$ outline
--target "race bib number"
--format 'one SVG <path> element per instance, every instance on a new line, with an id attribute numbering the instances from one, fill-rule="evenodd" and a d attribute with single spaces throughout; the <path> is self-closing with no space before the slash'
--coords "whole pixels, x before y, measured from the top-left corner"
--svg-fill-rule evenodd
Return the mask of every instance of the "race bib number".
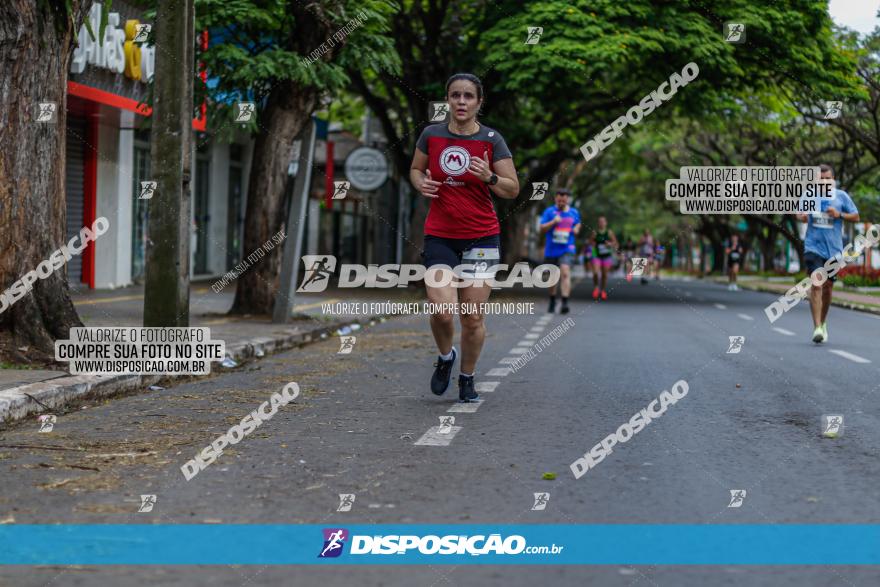
<path id="1" fill-rule="evenodd" d="M 825 229 L 829 229 L 833 228 L 834 220 L 831 216 L 823 212 L 818 213 L 814 213 L 812 216 L 812 225 L 814 228 Z"/>
<path id="2" fill-rule="evenodd" d="M 558 244 L 566 244 L 569 242 L 570 230 L 566 228 L 558 228 L 553 230 L 552 237 L 552 242 Z"/>
<path id="3" fill-rule="evenodd" d="M 738 261 L 740 257 L 740 253 L 736 251 L 732 251 L 730 255 L 731 260 L 736 261 Z"/>
<path id="4" fill-rule="evenodd" d="M 597 251 L 599 255 L 605 255 L 610 253 L 611 252 L 610 248 L 607 244 L 603 243 L 601 243 L 597 245 Z"/>
<path id="5" fill-rule="evenodd" d="M 493 267 L 497 265 L 500 258 L 499 248 L 474 248 L 465 251 L 462 256 L 462 265 L 459 277 L 470 279 L 489 279 L 494 277 L 495 273 Z"/>

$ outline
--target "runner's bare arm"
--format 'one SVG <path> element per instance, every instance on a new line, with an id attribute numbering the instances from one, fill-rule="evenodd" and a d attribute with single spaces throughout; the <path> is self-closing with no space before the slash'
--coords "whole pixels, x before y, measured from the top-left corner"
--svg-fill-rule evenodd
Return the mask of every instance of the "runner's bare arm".
<path id="1" fill-rule="evenodd" d="M 507 158 L 494 162 L 495 173 L 500 177 L 498 183 L 494 186 L 490 186 L 491 190 L 500 197 L 508 199 L 515 199 L 520 191 L 519 181 L 512 158 Z"/>
<path id="2" fill-rule="evenodd" d="M 493 164 L 489 163 L 488 151 L 484 151 L 483 157 L 472 157 L 468 169 L 468 171 L 485 182 L 489 181 L 493 172 L 498 176 L 498 182 L 493 186 L 489 186 L 490 190 L 500 197 L 508 199 L 515 199 L 519 192 L 519 184 L 512 158 L 501 159 Z"/>
<path id="3" fill-rule="evenodd" d="M 846 213 L 837 211 L 837 209 L 833 207 L 827 207 L 826 212 L 833 218 L 839 217 L 846 221 L 853 222 L 857 222 L 859 219 L 859 212 L 851 213 Z"/>
<path id="4" fill-rule="evenodd" d="M 579 233 L 581 228 L 581 223 L 577 223 L 573 228 L 573 232 L 576 237 Z"/>
<path id="5" fill-rule="evenodd" d="M 442 183 L 431 179 L 429 168 L 428 170 L 428 155 L 416 147 L 411 165 L 410 174 L 410 180 L 413 186 L 424 196 L 430 198 L 435 198 L 439 197 L 439 188 Z"/>

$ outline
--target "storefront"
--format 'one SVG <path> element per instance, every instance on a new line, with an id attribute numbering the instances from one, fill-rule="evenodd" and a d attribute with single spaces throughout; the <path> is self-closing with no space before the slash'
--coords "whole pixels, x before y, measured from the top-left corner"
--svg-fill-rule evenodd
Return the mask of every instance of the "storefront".
<path id="1" fill-rule="evenodd" d="M 68 279 L 72 288 L 114 288 L 142 281 L 145 267 L 150 199 L 139 199 L 141 182 L 151 180 L 149 121 L 151 109 L 144 105 L 155 68 L 155 49 L 135 40 L 140 30 L 140 10 L 119 0 L 113 3 L 102 44 L 92 40 L 84 24 L 79 33 L 79 45 L 73 54 L 68 85 L 66 196 L 67 204 L 67 231 L 69 237 L 101 215 L 109 219 L 111 229 L 68 265 Z M 230 260 L 239 258 L 247 173 L 252 143 L 248 137 L 238 137 L 235 144 L 219 144 L 207 139 L 204 110 L 192 123 L 200 149 L 194 153 L 191 265 L 194 275 L 222 275 L 230 266 Z M 89 17 L 93 30 L 99 30 L 101 2 L 94 2 Z M 204 48 L 208 45 L 207 33 L 199 36 Z"/>

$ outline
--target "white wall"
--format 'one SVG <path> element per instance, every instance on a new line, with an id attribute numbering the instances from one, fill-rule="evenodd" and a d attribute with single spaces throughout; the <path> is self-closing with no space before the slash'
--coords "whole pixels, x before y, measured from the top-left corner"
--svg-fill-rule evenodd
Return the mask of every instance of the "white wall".
<path id="1" fill-rule="evenodd" d="M 95 241 L 95 288 L 102 289 L 123 286 L 131 283 L 132 181 L 133 163 L 133 131 L 120 129 L 132 127 L 134 114 L 101 105 L 97 147 L 98 151 L 97 174 L 96 217 L 105 216 L 110 222 L 109 231 Z"/>

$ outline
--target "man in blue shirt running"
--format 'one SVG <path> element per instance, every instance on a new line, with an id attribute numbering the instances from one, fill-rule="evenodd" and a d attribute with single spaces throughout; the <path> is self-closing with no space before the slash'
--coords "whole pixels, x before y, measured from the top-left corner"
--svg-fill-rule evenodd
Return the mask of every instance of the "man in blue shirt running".
<path id="1" fill-rule="evenodd" d="M 576 251 L 575 244 L 575 236 L 580 232 L 581 222 L 579 212 L 569 206 L 570 190 L 560 188 L 556 190 L 555 205 L 550 207 L 543 212 L 540 222 L 540 229 L 542 233 L 546 232 L 546 242 L 544 256 L 544 262 L 554 264 L 560 267 L 560 286 L 562 302 L 560 313 L 565 314 L 569 312 L 568 302 L 571 286 L 571 269 Z M 556 299 L 556 285 L 550 287 L 550 302 L 548 312 L 553 313 L 555 309 Z"/>
<path id="2" fill-rule="evenodd" d="M 833 200 L 824 199 L 820 201 L 820 211 L 812 214 L 797 214 L 798 221 L 807 222 L 807 229 L 804 241 L 804 260 L 807 272 L 811 275 L 818 269 L 823 267 L 826 261 L 833 257 L 841 258 L 843 247 L 842 237 L 843 221 L 856 222 L 860 219 L 858 211 L 849 194 L 835 187 Z M 810 302 L 814 328 L 812 339 L 814 343 L 828 342 L 827 316 L 832 296 L 834 277 L 830 277 L 818 286 L 813 282 L 810 293 Z M 820 165 L 820 179 L 834 183 L 833 169 L 829 164 Z"/>

